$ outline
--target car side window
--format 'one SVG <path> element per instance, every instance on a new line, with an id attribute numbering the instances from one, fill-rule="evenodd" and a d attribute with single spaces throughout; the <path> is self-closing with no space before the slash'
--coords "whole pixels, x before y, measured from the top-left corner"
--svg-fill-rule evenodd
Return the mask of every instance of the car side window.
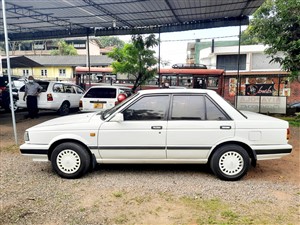
<path id="1" fill-rule="evenodd" d="M 227 120 L 227 116 L 213 103 L 210 99 L 206 98 L 206 106 L 207 116 L 207 120 Z"/>
<path id="2" fill-rule="evenodd" d="M 54 84 L 53 87 L 53 92 L 58 93 L 64 93 L 64 88 L 63 84 L 57 83 L 58 84 Z"/>
<path id="3" fill-rule="evenodd" d="M 68 93 L 72 93 L 72 94 L 76 93 L 75 88 L 74 90 L 74 86 L 70 85 L 64 85 L 65 92 Z"/>
<path id="4" fill-rule="evenodd" d="M 205 120 L 205 101 L 204 96 L 198 95 L 175 95 L 173 98 L 171 117 L 172 120 Z"/>
<path id="5" fill-rule="evenodd" d="M 79 94 L 83 94 L 84 92 L 85 91 L 81 88 L 77 86 L 75 86 L 76 92 Z"/>
<path id="6" fill-rule="evenodd" d="M 125 121 L 144 120 L 163 120 L 166 118 L 169 101 L 169 97 L 168 95 L 164 95 L 162 96 L 146 96 L 140 99 L 132 105 L 123 111 L 124 119 Z"/>

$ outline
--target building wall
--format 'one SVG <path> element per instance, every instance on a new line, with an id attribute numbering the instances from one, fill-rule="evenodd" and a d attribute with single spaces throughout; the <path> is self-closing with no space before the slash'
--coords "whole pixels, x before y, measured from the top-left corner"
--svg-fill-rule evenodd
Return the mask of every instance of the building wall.
<path id="1" fill-rule="evenodd" d="M 290 104 L 296 102 L 300 102 L 300 83 L 298 80 L 290 81 L 288 77 L 283 75 L 275 74 L 265 75 L 261 74 L 253 75 L 242 75 L 241 80 L 241 87 L 240 91 L 241 95 L 244 95 L 245 88 L 245 84 L 249 84 L 249 83 L 253 84 L 272 83 L 274 84 L 274 89 L 273 96 L 287 96 L 287 103 Z M 233 104 L 234 104 L 237 91 L 237 83 L 236 76 L 226 76 L 223 88 L 224 88 L 224 98 Z"/>
<path id="2" fill-rule="evenodd" d="M 20 77 L 32 75 L 36 79 L 59 80 L 73 80 L 73 78 L 74 68 L 65 66 L 61 66 L 57 67 L 58 66 L 54 66 L 50 67 L 45 67 L 25 68 L 18 68 L 12 69 L 12 75 L 20 76 Z M 64 68 L 65 72 L 65 76 L 59 74 L 59 70 Z M 42 75 L 42 70 L 47 70 L 47 77 L 46 75 Z M 27 73 L 29 74 L 23 74 L 24 70 L 29 72 Z"/>
<path id="3" fill-rule="evenodd" d="M 252 53 L 250 54 L 251 60 L 251 67 L 248 69 L 253 70 L 265 70 L 263 71 L 270 70 L 280 70 L 280 64 L 278 63 L 269 63 L 271 59 L 271 58 L 266 55 L 262 53 Z"/>

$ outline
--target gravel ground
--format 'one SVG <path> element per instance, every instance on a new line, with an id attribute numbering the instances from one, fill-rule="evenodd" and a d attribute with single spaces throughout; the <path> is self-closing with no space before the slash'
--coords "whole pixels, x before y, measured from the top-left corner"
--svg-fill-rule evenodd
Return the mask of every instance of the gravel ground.
<path id="1" fill-rule="evenodd" d="M 0 113 L 1 139 L 1 168 L 0 172 L 1 184 L 0 202 L 1 200 L 0 224 L 144 224 L 299 224 L 300 195 L 299 182 L 299 128 L 292 128 L 294 150 L 292 155 L 280 160 L 264 161 L 260 162 L 256 168 L 251 168 L 246 177 L 239 182 L 227 182 L 218 180 L 205 165 L 100 165 L 92 172 L 80 179 L 74 180 L 61 179 L 53 172 L 50 163 L 35 163 L 19 154 L 18 147 L 13 145 L 12 131 L 8 116 Z M 55 114 L 48 113 L 42 114 L 38 120 L 25 120 L 20 112 L 17 116 L 17 124 L 20 143 L 24 130 L 28 127 L 56 116 Z"/>

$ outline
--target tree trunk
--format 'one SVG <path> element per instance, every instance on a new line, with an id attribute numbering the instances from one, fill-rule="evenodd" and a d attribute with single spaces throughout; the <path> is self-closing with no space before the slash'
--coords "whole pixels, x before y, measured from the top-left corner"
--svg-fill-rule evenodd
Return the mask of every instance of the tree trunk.
<path id="1" fill-rule="evenodd" d="M 135 80 L 134 87 L 133 85 L 132 91 L 135 92 L 135 91 L 140 84 L 140 81 L 142 77 L 142 73 L 139 73 L 137 79 Z"/>

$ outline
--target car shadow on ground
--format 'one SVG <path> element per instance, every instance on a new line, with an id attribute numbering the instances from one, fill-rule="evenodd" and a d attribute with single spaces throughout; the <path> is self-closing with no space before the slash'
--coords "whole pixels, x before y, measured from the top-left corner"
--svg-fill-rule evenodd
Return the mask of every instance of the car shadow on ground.
<path id="1" fill-rule="evenodd" d="M 198 173 L 202 174 L 213 175 L 212 171 L 211 170 L 207 164 L 97 164 L 96 166 L 90 174 L 93 174 L 98 175 L 99 173 L 103 174 L 104 173 L 110 173 L 110 174 L 114 173 L 118 174 L 119 173 L 135 173 L 133 174 L 148 173 L 152 174 L 155 173 L 172 173 L 176 174 L 178 173 L 182 174 L 184 173 L 188 174 L 193 173 Z"/>

